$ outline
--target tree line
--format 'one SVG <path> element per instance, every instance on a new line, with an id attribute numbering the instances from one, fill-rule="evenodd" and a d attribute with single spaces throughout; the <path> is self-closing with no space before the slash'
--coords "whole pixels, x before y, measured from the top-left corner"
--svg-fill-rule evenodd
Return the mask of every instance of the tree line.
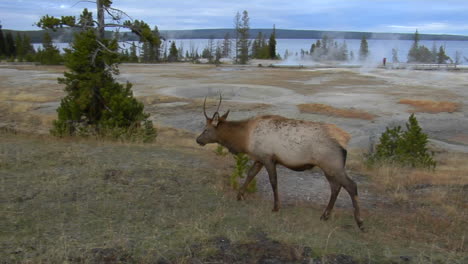
<path id="1" fill-rule="evenodd" d="M 223 39 L 218 41 L 212 36 L 208 39 L 206 47 L 200 52 L 193 46 L 189 47 L 177 46 L 175 41 L 166 41 L 156 26 L 150 32 L 153 37 L 151 42 L 141 41 L 137 44 L 133 41 L 124 41 L 124 46 L 119 48 L 120 62 L 147 63 L 188 61 L 195 63 L 200 63 L 201 59 L 206 59 L 208 63 L 221 64 L 221 58 L 229 58 L 239 64 L 247 64 L 250 59 L 281 59 L 280 55 L 276 53 L 276 29 L 274 25 L 269 37 L 259 31 L 253 40 L 250 35 L 250 19 L 248 15 L 248 11 L 244 10 L 242 14 L 238 11 L 234 18 L 235 35 L 231 36 L 230 32 L 226 32 Z M 54 45 L 49 31 L 45 31 L 41 48 L 35 50 L 28 35 L 17 33 L 15 38 L 10 30 L 4 34 L 0 25 L 0 60 L 27 62 L 37 62 L 41 64 L 61 64 L 64 60 L 60 50 Z M 339 42 L 325 33 L 321 38 L 315 41 L 308 50 L 301 50 L 300 53 L 292 54 L 287 50 L 282 58 L 286 59 L 292 55 L 300 56 L 303 60 L 306 57 L 315 61 L 335 61 L 342 62 L 359 60 L 364 62 L 370 55 L 366 34 L 362 36 L 358 54 L 348 50 L 346 40 Z M 446 54 L 444 46 L 437 47 L 435 42 L 431 49 L 419 43 L 421 38 L 417 29 L 413 37 L 413 44 L 408 54 L 407 63 L 434 63 L 439 64 L 452 63 L 461 64 L 462 56 L 461 52 L 457 51 L 453 60 Z M 120 41 L 128 38 L 128 33 L 121 34 L 114 32 L 113 36 L 105 35 L 110 38 Z M 392 63 L 400 63 L 397 49 L 392 49 Z"/>

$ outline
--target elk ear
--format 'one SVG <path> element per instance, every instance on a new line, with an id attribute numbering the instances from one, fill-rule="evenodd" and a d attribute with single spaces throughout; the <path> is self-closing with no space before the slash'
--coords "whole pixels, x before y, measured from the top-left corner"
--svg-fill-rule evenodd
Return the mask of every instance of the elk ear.
<path id="1" fill-rule="evenodd" d="M 222 116 L 221 116 L 220 120 L 222 121 L 226 121 L 227 118 L 229 114 L 230 110 L 229 110 Z"/>
<path id="2" fill-rule="evenodd" d="M 220 118 L 218 112 L 216 112 L 213 117 L 212 120 L 211 124 L 215 127 L 217 127 L 220 121 Z"/>

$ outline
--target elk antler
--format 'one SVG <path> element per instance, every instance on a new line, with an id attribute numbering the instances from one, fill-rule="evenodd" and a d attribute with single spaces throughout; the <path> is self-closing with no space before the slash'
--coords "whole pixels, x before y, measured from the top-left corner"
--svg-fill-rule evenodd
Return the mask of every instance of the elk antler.
<path id="1" fill-rule="evenodd" d="M 203 107 L 203 112 L 206 119 L 210 119 L 209 118 L 206 113 L 206 101 L 207 97 L 205 97 Z"/>
<path id="2" fill-rule="evenodd" d="M 215 113 L 218 113 L 219 116 L 218 110 L 219 111 L 221 105 L 222 99 L 221 92 L 219 96 L 220 98 L 219 103 L 217 109 Z"/>

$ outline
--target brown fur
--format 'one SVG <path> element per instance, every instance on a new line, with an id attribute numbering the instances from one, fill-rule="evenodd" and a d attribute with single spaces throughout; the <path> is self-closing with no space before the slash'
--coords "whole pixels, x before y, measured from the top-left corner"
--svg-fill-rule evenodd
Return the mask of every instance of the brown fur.
<path id="1" fill-rule="evenodd" d="M 233 153 L 246 153 L 254 160 L 254 164 L 250 169 L 243 185 L 239 190 L 238 199 L 241 200 L 248 185 L 263 167 L 267 170 L 273 191 L 274 199 L 273 211 L 279 211 L 279 201 L 276 166 L 280 164 L 292 170 L 299 171 L 310 169 L 317 165 L 323 170 L 327 179 L 330 184 L 331 192 L 330 200 L 321 218 L 327 221 L 342 186 L 349 194 L 353 204 L 355 220 L 358 226 L 362 229 L 362 223 L 357 194 L 357 185 L 347 176 L 345 168 L 346 156 L 346 147 L 350 138 L 349 134 L 335 125 L 290 119 L 275 115 L 259 116 L 245 121 L 226 121 L 229 111 L 224 115 L 220 117 L 217 111 L 210 119 L 205 112 L 206 122 L 205 130 L 197 139 L 197 143 L 204 145 L 210 143 L 217 143 L 223 145 Z"/>

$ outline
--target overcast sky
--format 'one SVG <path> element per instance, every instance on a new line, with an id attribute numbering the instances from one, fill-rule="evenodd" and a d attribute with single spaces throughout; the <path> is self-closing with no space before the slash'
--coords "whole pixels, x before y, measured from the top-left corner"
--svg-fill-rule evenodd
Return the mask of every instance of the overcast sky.
<path id="1" fill-rule="evenodd" d="M 420 33 L 439 33 L 468 35 L 468 0 L 290 0 L 115 0 L 113 6 L 124 11 L 134 19 L 143 20 L 152 26 L 157 25 L 160 30 L 175 29 L 228 28 L 233 28 L 233 18 L 237 11 L 247 10 L 250 18 L 251 28 L 272 28 L 273 24 L 282 29 L 307 29 L 380 32 L 414 32 L 417 28 Z M 41 16 L 46 14 L 55 16 L 68 15 L 79 15 L 84 7 L 94 11 L 95 5 L 90 1 L 68 0 L 0 0 L 0 21 L 4 29 L 27 30 L 34 30 L 39 29 L 33 25 Z"/>

